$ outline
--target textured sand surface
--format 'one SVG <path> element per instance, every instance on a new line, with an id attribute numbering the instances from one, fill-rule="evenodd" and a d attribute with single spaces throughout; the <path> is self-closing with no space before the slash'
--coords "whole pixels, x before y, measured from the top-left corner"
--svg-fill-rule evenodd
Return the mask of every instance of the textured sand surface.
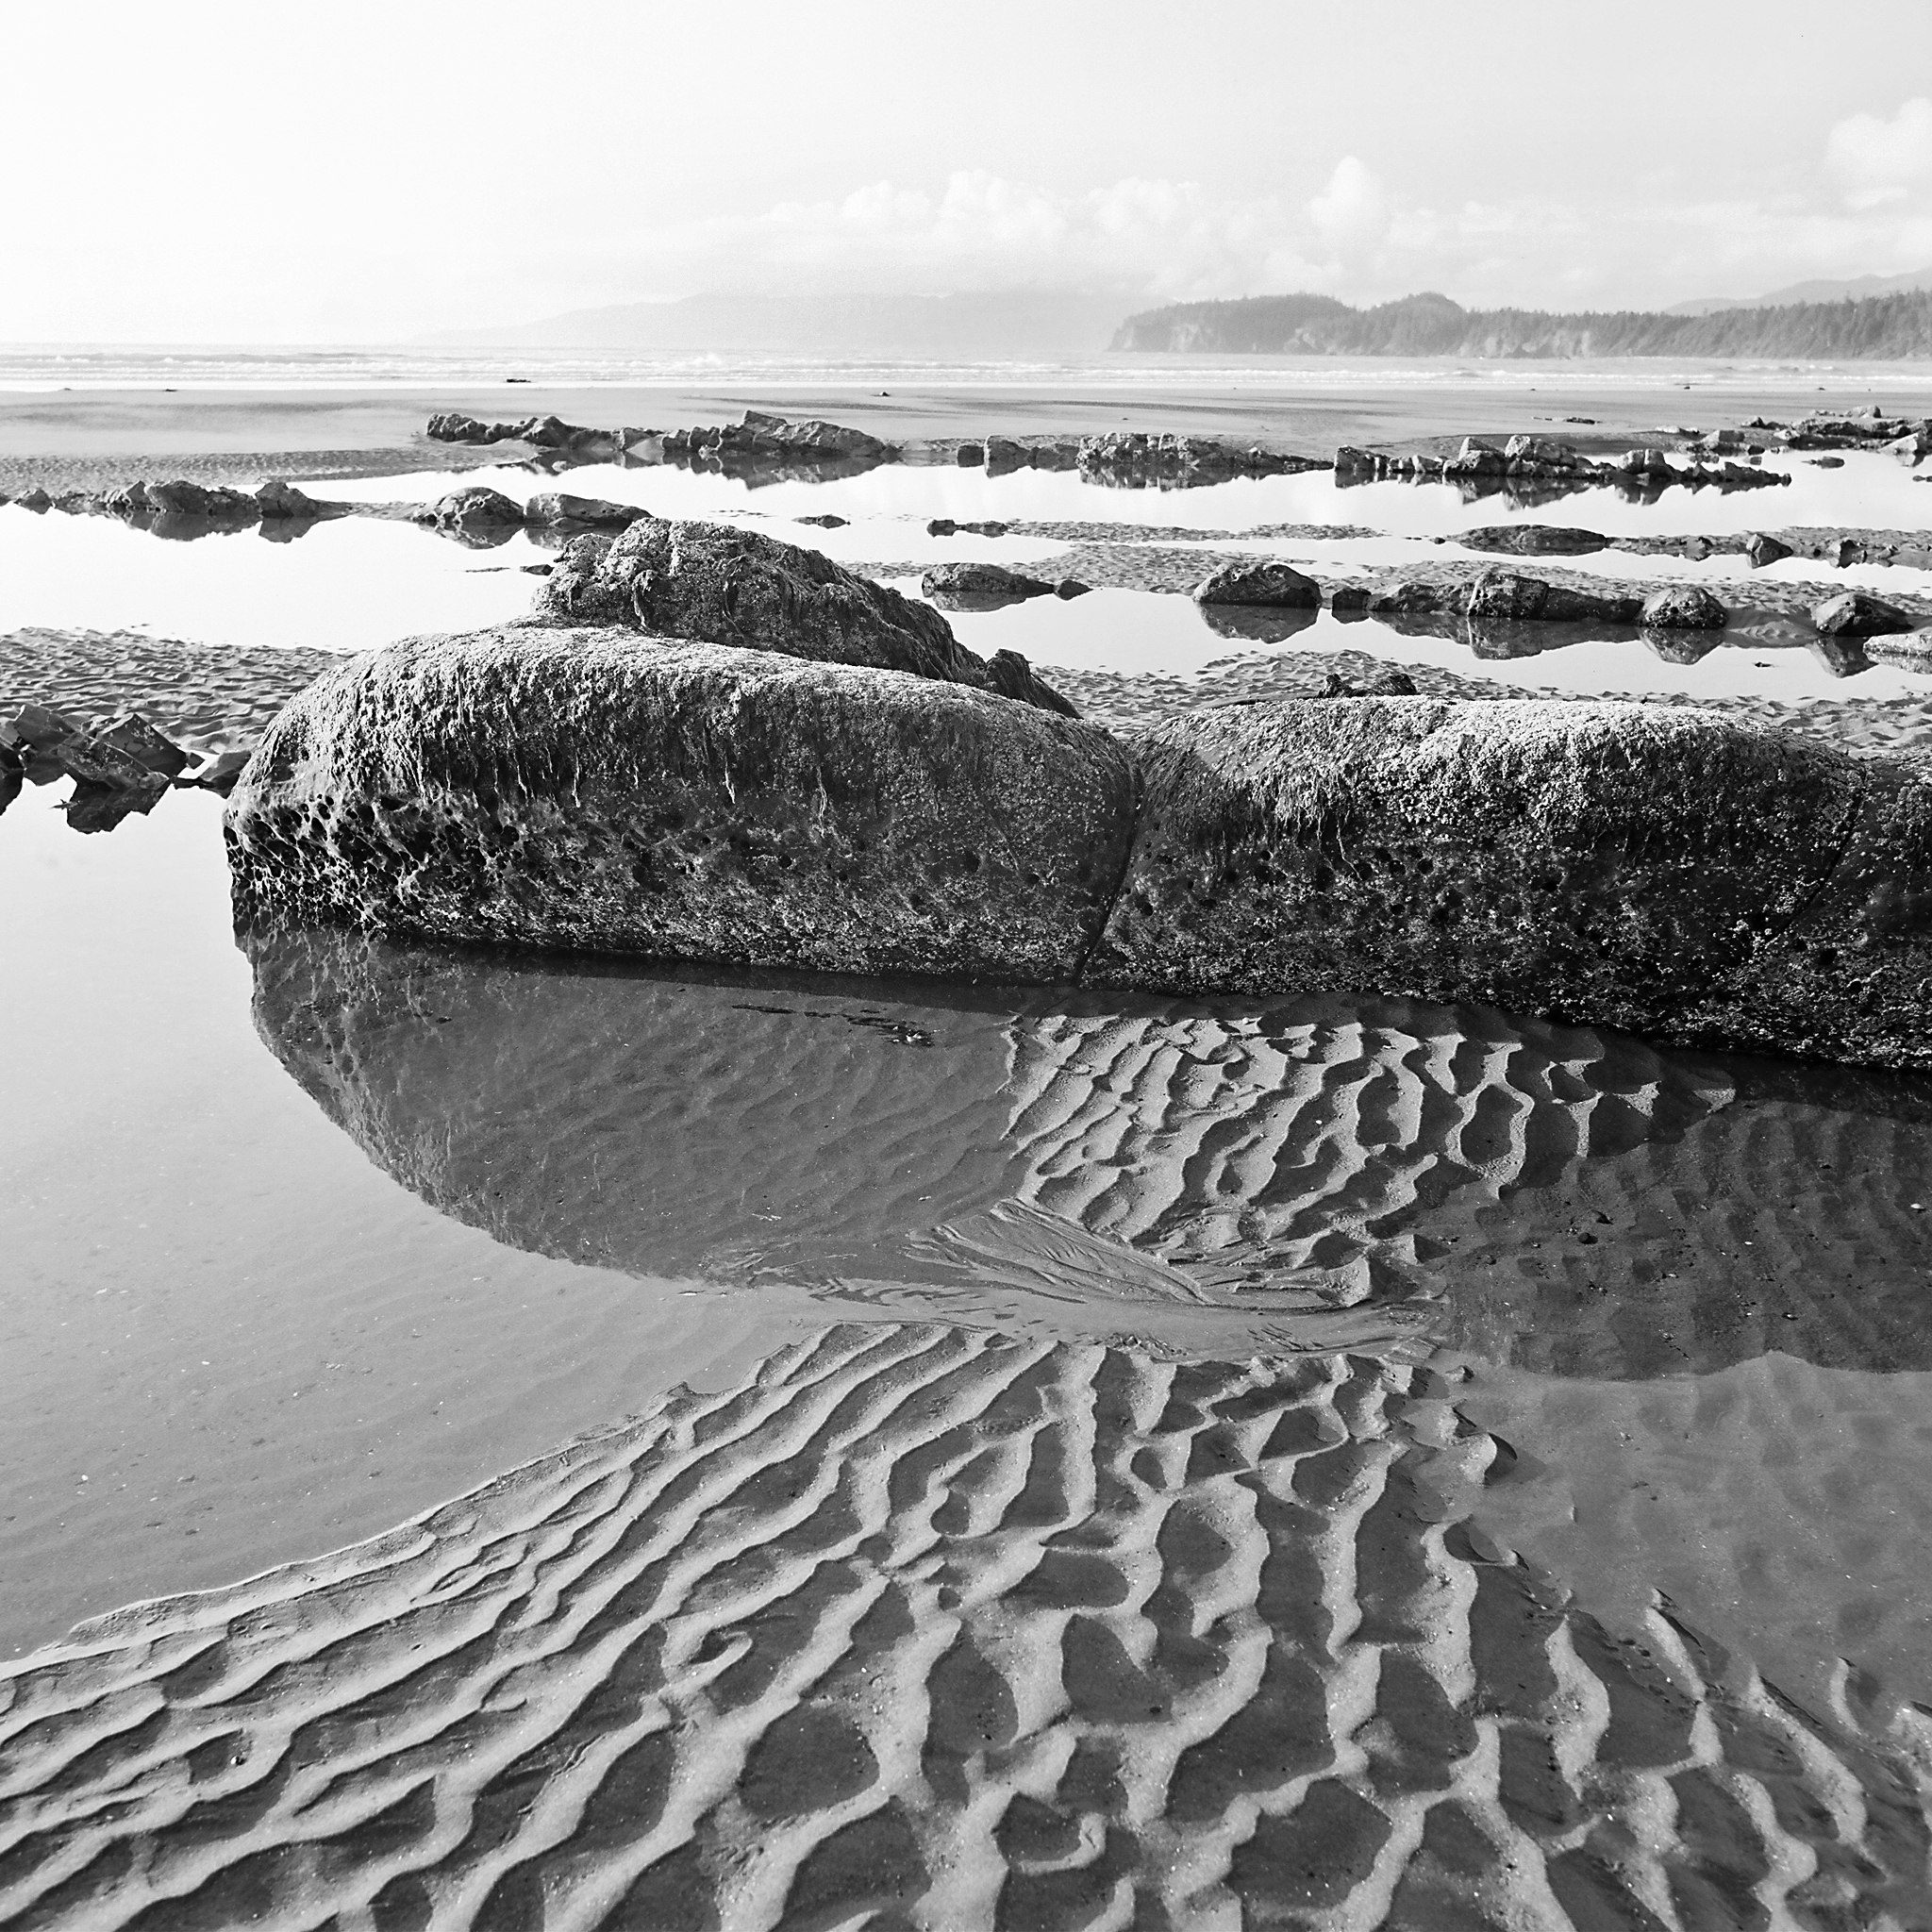
<path id="1" fill-rule="evenodd" d="M 1932 1165 L 1932 1090 L 1913 1079 L 1673 1052 L 1615 1034 L 1508 1020 L 1491 1010 L 1324 997 L 1203 1004 L 777 976 L 690 975 L 594 962 L 518 960 L 333 931 L 252 934 L 257 1026 L 291 1074 L 378 1164 L 425 1199 L 509 1245 L 625 1270 L 751 1283 L 797 1282 L 957 1316 L 1168 1335 L 1208 1354 L 1274 1320 L 1274 1347 L 1293 1345 L 1297 1317 L 1341 1307 L 1381 1309 L 1386 1339 L 1416 1325 L 1522 1368 L 1616 1378 L 1707 1371 L 1774 1349 L 1845 1367 L 1931 1367 L 1932 1216 L 1913 1207 Z"/>
<path id="2" fill-rule="evenodd" d="M 1928 1832 L 1915 1784 L 1928 1759 L 1924 1714 L 1873 1707 L 1855 1675 L 1812 1713 L 1657 1608 L 1641 1637 L 1617 1641 L 1557 1583 L 1463 1524 L 1500 1449 L 1458 1417 L 1441 1377 L 1351 1357 L 1173 1368 L 1133 1354 L 909 1326 L 835 1329 L 774 1356 L 741 1388 L 663 1405 L 374 1542 L 222 1592 L 130 1609 L 0 1678 L 0 1907 L 9 1925 L 182 1926 L 783 1927 L 1919 1925 L 1926 1922 Z"/>

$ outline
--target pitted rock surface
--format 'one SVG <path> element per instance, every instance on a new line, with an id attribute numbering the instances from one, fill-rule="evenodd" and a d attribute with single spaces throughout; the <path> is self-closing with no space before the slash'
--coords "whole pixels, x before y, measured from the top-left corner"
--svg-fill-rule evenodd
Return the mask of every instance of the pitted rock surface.
<path id="1" fill-rule="evenodd" d="M 1105 732 L 991 693 L 892 673 L 810 664 L 774 652 L 628 638 L 608 632 L 517 630 L 411 641 L 349 662 L 312 684 L 279 716 L 232 798 L 226 825 L 239 909 L 435 937 L 712 961 L 1032 981 L 1071 978 L 1103 919 L 1130 839 L 1136 777 L 1127 752 Z"/>
<path id="2" fill-rule="evenodd" d="M 538 595 L 539 623 L 625 625 L 658 639 L 684 639 L 746 647 L 816 661 L 887 670 L 987 690 L 1063 712 L 1071 708 L 1036 679 L 993 678 L 986 662 L 958 641 L 941 612 L 855 573 L 817 552 L 724 524 L 653 519 L 634 524 L 615 540 L 585 535 L 569 544 Z"/>
<path id="3" fill-rule="evenodd" d="M 1849 755 L 1690 708 L 1520 699 L 1480 704 L 1397 697 L 1323 703 L 1293 699 L 1193 715 L 1161 727 L 1141 749 L 1145 799 L 1121 895 L 1086 974 L 1090 983 L 1186 993 L 1373 988 L 1387 995 L 1479 1001 L 1687 1041 L 1756 1046 L 1879 1064 L 1932 1066 L 1932 793 L 1914 768 Z"/>

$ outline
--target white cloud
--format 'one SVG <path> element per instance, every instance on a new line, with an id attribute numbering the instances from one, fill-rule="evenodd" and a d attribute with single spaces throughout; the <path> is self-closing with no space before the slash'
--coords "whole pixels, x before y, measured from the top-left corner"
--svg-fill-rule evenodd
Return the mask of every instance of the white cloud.
<path id="1" fill-rule="evenodd" d="M 1914 189 L 1932 190 L 1932 99 L 1922 95 L 1906 101 L 1890 120 L 1861 111 L 1834 125 L 1826 141 L 1825 166 L 1840 184 L 1847 205 L 1857 210 L 1907 200 Z"/>
<path id="2" fill-rule="evenodd" d="M 1315 228 L 1333 249 L 1347 256 L 1374 246 L 1388 237 L 1392 220 L 1389 197 L 1377 175 L 1353 154 L 1340 160 L 1325 189 L 1307 205 Z"/>

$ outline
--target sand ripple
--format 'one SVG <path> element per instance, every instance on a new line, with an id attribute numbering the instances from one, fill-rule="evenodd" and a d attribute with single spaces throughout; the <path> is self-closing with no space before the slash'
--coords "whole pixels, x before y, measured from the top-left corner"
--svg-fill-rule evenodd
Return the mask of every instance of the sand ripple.
<path id="1" fill-rule="evenodd" d="M 436 1207 L 517 1247 L 640 1273 L 770 1289 L 786 1282 L 890 1314 L 1023 1325 L 1050 1338 L 1159 1340 L 1195 1353 L 1385 1346 L 1419 1327 L 1517 1365 L 1612 1377 L 1707 1371 L 1775 1349 L 1838 1366 L 1931 1367 L 1932 1220 L 1919 1176 L 1932 1173 L 1932 1083 L 1674 1052 L 1611 1033 L 1509 1021 L 1491 1010 L 1322 997 L 1201 1004 L 750 975 L 676 975 L 618 965 L 506 958 L 319 931 L 251 935 L 258 1026 L 290 1071 L 380 1166 Z"/>
<path id="2" fill-rule="evenodd" d="M 1806 1712 L 1657 1608 L 1639 1636 L 1615 1639 L 1554 1582 L 1462 1524 L 1507 1452 L 1458 1416 L 1441 1376 L 1347 1357 L 1178 1367 L 1116 1349 L 1026 1343 L 941 1326 L 845 1326 L 785 1350 L 722 1395 L 675 1394 L 645 1418 L 522 1470 L 379 1541 L 222 1592 L 130 1609 L 0 1677 L 0 1915 L 8 1924 L 576 1927 L 1381 1925 L 1920 1924 L 1931 1842 L 1914 1782 L 1931 1739 L 1923 1714 L 1877 1708 L 1844 1676 L 1827 1712 Z"/>

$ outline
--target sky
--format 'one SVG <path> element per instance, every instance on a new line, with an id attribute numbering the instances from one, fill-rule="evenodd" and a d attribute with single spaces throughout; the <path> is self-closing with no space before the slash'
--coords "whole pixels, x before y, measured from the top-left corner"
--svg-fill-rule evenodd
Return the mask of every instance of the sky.
<path id="1" fill-rule="evenodd" d="M 1799 279 L 1932 268 L 1932 0 L 1622 0 L 1614 7 L 1562 0 L 980 0 L 578 1 L 544 8 L 489 0 L 332 0 L 325 7 L 0 0 L 0 340 L 17 342 L 368 342 L 711 291 L 941 293 L 1022 288 L 1119 293 L 1124 310 L 1165 301 L 1313 289 L 1361 303 L 1433 288 L 1471 306 L 1650 307 L 1704 295 L 1750 295 Z"/>

